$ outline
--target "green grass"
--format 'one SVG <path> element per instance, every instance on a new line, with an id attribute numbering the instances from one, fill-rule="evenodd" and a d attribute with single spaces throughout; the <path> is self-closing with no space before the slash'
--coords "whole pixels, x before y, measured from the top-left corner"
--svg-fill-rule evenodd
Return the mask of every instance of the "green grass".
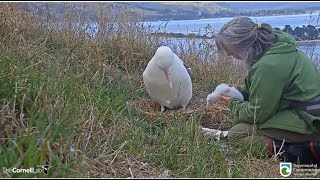
<path id="1" fill-rule="evenodd" d="M 102 81 L 102 75 L 97 71 L 97 67 L 79 72 L 80 76 L 74 73 L 72 65 L 65 62 L 69 60 L 53 53 L 56 57 L 52 63 L 50 59 L 37 65 L 25 64 L 12 55 L 8 56 L 6 52 L 0 51 L 1 70 L 1 97 L 2 111 L 6 125 L 10 127 L 17 127 L 16 132 L 4 127 L 5 143 L 0 145 L 0 167 L 22 167 L 27 168 L 45 164 L 48 155 L 51 167 L 48 176 L 40 174 L 11 174 L 10 177 L 84 177 L 83 170 L 77 169 L 80 174 L 69 174 L 71 169 L 85 157 L 94 158 L 113 153 L 126 141 L 120 152 L 134 157 L 144 162 L 149 162 L 155 166 L 164 167 L 171 170 L 177 177 L 227 177 L 226 155 L 220 151 L 220 145 L 215 143 L 208 144 L 209 140 L 203 136 L 199 128 L 201 122 L 197 116 L 183 119 L 175 118 L 171 124 L 167 124 L 165 119 L 152 123 L 143 118 L 136 115 L 133 107 L 125 102 L 132 101 L 148 97 L 144 89 L 139 89 L 140 84 L 132 82 L 128 84 L 127 77 L 123 73 L 115 74 L 107 81 Z M 82 150 L 77 159 L 70 150 L 71 147 Z M 104 130 L 110 129 L 113 134 L 106 135 Z M 16 67 L 10 73 L 6 72 L 11 67 Z M 63 75 L 59 69 L 68 69 Z M 59 99 L 60 109 L 56 104 Z M 21 111 L 25 116 L 20 116 Z M 237 177 L 242 176 L 235 173 Z"/>

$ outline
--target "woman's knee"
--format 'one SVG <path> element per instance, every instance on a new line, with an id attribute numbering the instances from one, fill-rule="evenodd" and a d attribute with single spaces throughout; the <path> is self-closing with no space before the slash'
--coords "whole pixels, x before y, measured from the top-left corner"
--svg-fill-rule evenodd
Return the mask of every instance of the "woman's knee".
<path id="1" fill-rule="evenodd" d="M 245 123 L 239 123 L 231 128 L 228 133 L 228 140 L 231 141 L 232 141 L 244 138 L 250 136 L 252 136 L 252 133 L 255 132 L 256 129 L 254 125 Z"/>

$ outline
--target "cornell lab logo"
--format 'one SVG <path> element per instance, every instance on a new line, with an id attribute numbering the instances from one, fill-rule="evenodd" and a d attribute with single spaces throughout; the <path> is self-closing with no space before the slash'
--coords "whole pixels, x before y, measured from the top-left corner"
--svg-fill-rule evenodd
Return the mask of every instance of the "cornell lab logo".
<path id="1" fill-rule="evenodd" d="M 15 173 L 23 173 L 34 174 L 45 173 L 43 174 L 48 175 L 49 173 L 49 169 L 53 166 L 47 165 L 38 165 L 37 168 L 34 168 L 34 167 L 26 169 L 27 168 L 15 168 L 17 167 L 9 168 L 3 167 L 3 172 L 8 174 Z"/>
<path id="2" fill-rule="evenodd" d="M 280 163 L 280 173 L 283 177 L 287 177 L 290 176 L 290 175 L 292 171 L 292 164 L 291 162 L 289 163 Z"/>

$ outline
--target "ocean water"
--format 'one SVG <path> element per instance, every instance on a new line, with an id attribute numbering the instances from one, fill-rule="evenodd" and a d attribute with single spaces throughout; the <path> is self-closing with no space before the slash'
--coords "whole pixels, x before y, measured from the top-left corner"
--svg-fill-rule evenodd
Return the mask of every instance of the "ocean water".
<path id="1" fill-rule="evenodd" d="M 194 33 L 198 34 L 199 33 L 202 35 L 206 33 L 206 28 L 209 25 L 216 33 L 224 24 L 233 18 L 213 18 L 209 19 L 191 20 L 182 20 L 166 21 L 162 21 L 144 22 L 144 25 L 163 30 L 167 32 L 188 34 L 189 33 Z M 293 28 L 298 26 L 300 27 L 304 25 L 306 26 L 310 24 L 311 25 L 318 26 L 320 23 L 319 13 L 313 13 L 311 14 L 290 15 L 272 16 L 250 17 L 254 22 L 259 23 L 267 23 L 274 27 L 279 27 L 277 28 L 284 29 L 285 25 L 289 25 Z"/>

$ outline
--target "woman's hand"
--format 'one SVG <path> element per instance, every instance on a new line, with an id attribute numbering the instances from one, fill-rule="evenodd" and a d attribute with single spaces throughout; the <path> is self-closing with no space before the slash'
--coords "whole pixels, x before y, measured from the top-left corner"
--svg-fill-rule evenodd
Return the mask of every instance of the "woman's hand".
<path id="1" fill-rule="evenodd" d="M 222 104 L 223 105 L 227 107 L 228 107 L 229 103 L 229 101 L 231 97 L 222 95 L 220 95 L 219 99 Z"/>

